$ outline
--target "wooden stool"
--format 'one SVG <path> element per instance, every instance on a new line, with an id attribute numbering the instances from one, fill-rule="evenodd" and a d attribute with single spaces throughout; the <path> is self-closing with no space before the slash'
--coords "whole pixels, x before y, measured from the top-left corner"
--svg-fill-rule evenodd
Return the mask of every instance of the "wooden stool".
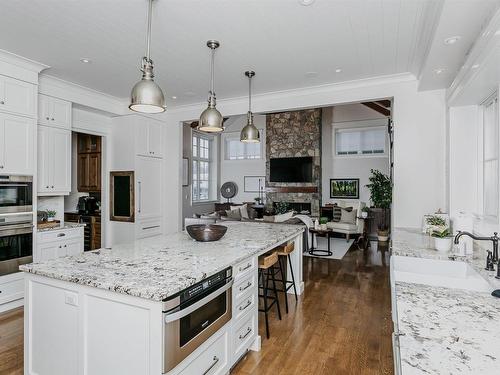
<path id="1" fill-rule="evenodd" d="M 259 291 L 263 289 L 263 294 L 259 293 L 259 297 L 264 299 L 263 300 L 264 309 L 259 309 L 259 312 L 265 312 L 266 335 L 269 340 L 269 332 L 268 311 L 276 304 L 279 319 L 281 320 L 281 314 L 278 295 L 275 278 L 274 269 L 274 265 L 278 262 L 279 258 L 275 250 L 260 256 L 258 260 L 259 262 Z M 272 280 L 274 296 L 268 296 L 269 288 L 269 280 Z M 271 304 L 267 303 L 270 298 Z"/>
<path id="2" fill-rule="evenodd" d="M 280 246 L 275 249 L 278 256 L 278 263 L 279 271 L 281 278 L 276 280 L 280 281 L 282 285 L 282 289 L 278 289 L 279 291 L 284 292 L 285 300 L 286 312 L 288 315 L 288 300 L 287 295 L 288 290 L 293 287 L 296 303 L 298 300 L 295 282 L 292 264 L 290 255 L 294 250 L 294 243 L 292 242 L 285 245 Z M 288 281 L 286 273 L 287 267 L 287 257 L 289 262 L 290 270 L 292 281 Z"/>

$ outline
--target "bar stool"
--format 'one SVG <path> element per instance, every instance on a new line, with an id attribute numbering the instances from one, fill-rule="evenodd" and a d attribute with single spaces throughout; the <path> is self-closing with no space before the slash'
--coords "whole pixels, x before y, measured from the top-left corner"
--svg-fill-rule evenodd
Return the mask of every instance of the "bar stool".
<path id="1" fill-rule="evenodd" d="M 293 270 L 290 254 L 294 251 L 294 243 L 292 242 L 285 245 L 280 246 L 275 249 L 278 256 L 278 263 L 280 278 L 276 281 L 280 281 L 282 285 L 282 289 L 278 289 L 279 291 L 284 292 L 285 300 L 286 312 L 288 315 L 288 302 L 287 293 L 293 286 L 295 297 L 296 303 L 298 300 L 297 293 Z M 287 258 L 289 263 L 290 268 L 290 272 L 292 281 L 288 281 L 286 273 L 287 267 Z"/>
<path id="2" fill-rule="evenodd" d="M 276 251 L 272 251 L 260 256 L 259 257 L 259 297 L 264 299 L 263 300 L 264 309 L 259 309 L 259 312 L 264 312 L 265 316 L 266 332 L 267 339 L 270 337 L 269 332 L 268 311 L 276 304 L 279 319 L 281 320 L 281 315 L 278 294 L 273 266 L 278 262 L 279 257 Z M 274 295 L 272 296 L 268 295 L 269 289 L 269 283 L 270 279 L 273 283 L 273 289 Z M 260 294 L 260 289 L 264 290 L 262 294 Z M 270 304 L 268 300 L 272 300 Z"/>

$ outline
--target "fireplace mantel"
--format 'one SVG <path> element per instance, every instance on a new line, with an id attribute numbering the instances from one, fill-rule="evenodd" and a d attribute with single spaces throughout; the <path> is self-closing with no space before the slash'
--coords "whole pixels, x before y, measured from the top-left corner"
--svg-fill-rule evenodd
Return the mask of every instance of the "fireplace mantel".
<path id="1" fill-rule="evenodd" d="M 271 193 L 318 193 L 318 187 L 316 186 L 268 186 L 270 187 L 266 187 L 266 192 Z"/>

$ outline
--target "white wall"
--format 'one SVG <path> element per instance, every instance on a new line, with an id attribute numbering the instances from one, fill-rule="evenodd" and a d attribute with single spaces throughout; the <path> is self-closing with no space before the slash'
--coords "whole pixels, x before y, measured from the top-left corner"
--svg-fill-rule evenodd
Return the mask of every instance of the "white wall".
<path id="1" fill-rule="evenodd" d="M 417 92 L 417 81 L 413 76 L 405 74 L 382 78 L 368 79 L 338 84 L 325 85 L 298 90 L 291 90 L 253 96 L 253 110 L 260 113 L 327 106 L 394 97 L 394 109 L 393 114 L 395 137 L 394 156 L 395 160 L 393 206 L 393 225 L 401 227 L 420 227 L 423 215 L 440 207 L 447 209 L 448 200 L 445 185 L 445 117 L 446 111 L 444 90 Z M 167 183 L 166 188 L 167 206 L 171 213 L 166 222 L 167 231 L 177 231 L 181 226 L 182 209 L 181 178 L 182 155 L 181 150 L 181 121 L 197 118 L 206 104 L 200 104 L 172 109 L 165 116 L 170 132 L 167 148 L 168 152 L 167 162 L 172 171 L 178 170 L 176 178 L 172 176 Z M 224 116 L 229 116 L 247 113 L 247 98 L 236 98 L 229 100 L 218 100 L 218 108 Z"/>
<path id="2" fill-rule="evenodd" d="M 330 198 L 330 178 L 359 178 L 360 200 L 369 204 L 370 193 L 366 185 L 371 174 L 371 169 L 376 169 L 388 175 L 390 170 L 388 153 L 386 156 L 354 156 L 338 157 L 334 155 L 334 129 L 339 128 L 347 128 L 364 127 L 382 125 L 387 126 L 387 118 L 375 111 L 360 104 L 352 104 L 348 105 L 342 105 L 323 109 L 322 122 L 322 204 L 332 203 L 336 200 Z M 359 200 L 352 200 L 354 202 Z"/>
<path id="3" fill-rule="evenodd" d="M 228 181 L 236 182 L 238 189 L 238 193 L 231 201 L 238 203 L 255 200 L 253 199 L 259 195 L 255 192 L 244 192 L 244 176 L 266 176 L 266 137 L 265 133 L 266 123 L 266 115 L 254 115 L 254 124 L 260 130 L 262 152 L 261 154 L 262 158 L 254 160 L 225 160 L 225 134 L 239 137 L 242 128 L 246 125 L 247 119 L 246 114 L 227 120 L 232 122 L 227 128 L 221 138 L 220 157 L 220 178 L 221 184 Z M 221 198 L 220 202 L 225 202 L 225 198 Z"/>

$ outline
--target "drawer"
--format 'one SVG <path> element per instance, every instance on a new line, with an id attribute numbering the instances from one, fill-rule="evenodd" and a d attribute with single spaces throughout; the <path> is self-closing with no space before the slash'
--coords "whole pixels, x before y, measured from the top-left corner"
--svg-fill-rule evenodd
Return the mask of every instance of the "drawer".
<path id="1" fill-rule="evenodd" d="M 241 318 L 246 314 L 250 312 L 254 312 L 257 308 L 257 293 L 254 288 L 251 293 L 247 293 L 246 296 L 242 296 L 245 298 L 241 298 L 239 302 L 233 304 L 233 316 L 234 322 Z"/>
<path id="2" fill-rule="evenodd" d="M 246 259 L 235 266 L 233 268 L 233 274 L 235 282 L 236 282 L 241 278 L 250 273 L 254 273 L 254 271 L 256 268 L 256 261 L 257 257 L 254 256 Z"/>
<path id="3" fill-rule="evenodd" d="M 161 218 L 152 218 L 150 219 L 143 219 L 138 222 L 137 233 L 137 238 L 145 238 L 163 234 L 162 233 Z"/>
<path id="4" fill-rule="evenodd" d="M 233 346 L 232 351 L 234 356 L 232 362 L 235 363 L 241 356 L 245 354 L 252 344 L 254 340 L 257 333 L 257 323 L 256 314 L 254 313 L 249 316 L 248 318 L 237 324 L 235 324 L 233 331 Z"/>
<path id="5" fill-rule="evenodd" d="M 0 304 L 9 302 L 20 299 L 24 298 L 24 282 L 23 273 L 22 272 L 0 277 Z"/>
<path id="6" fill-rule="evenodd" d="M 66 229 L 38 232 L 37 235 L 38 243 L 45 243 L 76 238 L 83 235 L 83 226 L 78 228 Z"/>
<path id="7" fill-rule="evenodd" d="M 237 283 L 234 283 L 232 288 L 233 292 L 233 304 L 239 304 L 244 297 L 251 292 L 252 293 L 256 294 L 257 282 L 257 277 L 258 277 L 256 272 L 253 272 L 247 275 L 241 276 Z"/>
<path id="8" fill-rule="evenodd" d="M 229 339 L 229 334 L 227 330 L 224 330 L 224 333 L 199 355 L 178 374 L 181 375 L 222 375 L 228 372 Z"/>

